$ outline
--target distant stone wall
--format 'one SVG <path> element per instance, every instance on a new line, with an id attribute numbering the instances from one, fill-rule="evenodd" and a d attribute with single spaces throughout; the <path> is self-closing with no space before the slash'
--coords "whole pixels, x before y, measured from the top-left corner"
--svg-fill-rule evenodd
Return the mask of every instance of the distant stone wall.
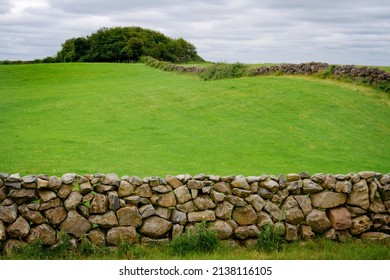
<path id="1" fill-rule="evenodd" d="M 42 175 L 30 175 L 22 177 L 18 174 L 0 173 L 0 243 L 5 251 L 16 246 L 40 240 L 44 245 L 51 246 L 57 244 L 59 232 L 67 233 L 76 241 L 86 237 L 94 244 L 114 246 L 123 241 L 130 243 L 140 242 L 145 243 L 167 241 L 181 234 L 197 223 L 207 221 L 210 227 L 216 231 L 220 239 L 232 240 L 244 244 L 256 238 L 265 225 L 270 224 L 289 241 L 311 238 L 317 234 L 333 240 L 344 240 L 353 237 L 384 239 L 390 239 L 390 174 L 380 174 L 369 170 L 356 174 L 341 175 L 321 174 L 311 175 L 307 173 L 280 175 L 243 176 L 187 175 L 141 178 L 134 176 L 124 176 L 120 178 L 115 174 L 105 174 L 86 175 L 66 174 L 61 177 Z"/>

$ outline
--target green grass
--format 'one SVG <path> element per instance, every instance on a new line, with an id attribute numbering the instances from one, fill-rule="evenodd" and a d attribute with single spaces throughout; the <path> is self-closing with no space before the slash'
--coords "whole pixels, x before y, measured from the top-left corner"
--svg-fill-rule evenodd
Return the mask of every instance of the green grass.
<path id="1" fill-rule="evenodd" d="M 284 243 L 278 251 L 266 251 L 259 249 L 255 246 L 245 247 L 233 247 L 226 245 L 221 245 L 216 249 L 211 252 L 198 252 L 192 251 L 186 254 L 177 253 L 169 244 L 152 246 L 121 244 L 117 249 L 113 250 L 106 247 L 101 248 L 92 246 L 85 243 L 76 250 L 67 247 L 52 249 L 42 248 L 39 243 L 34 244 L 24 248 L 9 256 L 4 255 L 0 255 L 0 260 L 51 260 L 55 259 L 64 260 L 118 260 L 122 259 L 145 260 L 390 260 L 390 251 L 388 245 L 380 242 L 355 240 L 340 243 L 338 242 L 317 238 L 311 241 L 288 243 Z"/>
<path id="2" fill-rule="evenodd" d="M 249 77 L 205 82 L 196 77 L 161 71 L 139 64 L 79 64 L 0 65 L 0 172 L 43 173 L 54 175 L 61 175 L 67 172 L 86 173 L 114 173 L 143 176 L 189 173 L 193 175 L 200 173 L 226 175 L 234 174 L 253 175 L 265 173 L 309 172 L 340 173 L 356 172 L 369 169 L 387 173 L 390 169 L 390 104 L 389 97 L 372 89 L 334 81 L 294 76 L 283 76 Z"/>

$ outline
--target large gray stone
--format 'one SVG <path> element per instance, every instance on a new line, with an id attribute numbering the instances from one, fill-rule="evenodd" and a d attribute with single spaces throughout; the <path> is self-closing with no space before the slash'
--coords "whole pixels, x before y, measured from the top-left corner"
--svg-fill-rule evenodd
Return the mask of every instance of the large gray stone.
<path id="1" fill-rule="evenodd" d="M 120 180 L 117 174 L 113 173 L 108 173 L 110 174 L 106 174 L 102 182 L 103 185 L 109 185 L 117 187 L 119 187 L 120 181 Z"/>
<path id="2" fill-rule="evenodd" d="M 172 223 L 177 224 L 185 225 L 187 222 L 187 214 L 183 212 L 179 211 L 175 209 L 172 211 L 171 218 Z"/>
<path id="3" fill-rule="evenodd" d="M 91 225 L 86 218 L 85 218 L 79 214 L 78 214 L 76 210 L 70 210 L 65 221 L 61 223 L 60 228 L 63 232 L 70 234 L 72 234 L 77 237 L 79 238 L 83 237 L 86 232 L 91 228 Z"/>
<path id="4" fill-rule="evenodd" d="M 32 243 L 39 240 L 40 241 L 42 245 L 47 245 L 51 246 L 56 244 L 57 240 L 57 234 L 55 229 L 49 225 L 45 223 L 46 224 L 41 224 L 31 229 L 29 234 L 26 239 L 28 243 Z"/>
<path id="5" fill-rule="evenodd" d="M 128 206 L 120 208 L 117 212 L 116 212 L 118 220 L 119 226 L 128 226 L 139 227 L 142 223 L 142 217 L 137 207 L 135 206 Z"/>
<path id="6" fill-rule="evenodd" d="M 172 223 L 160 217 L 154 216 L 147 218 L 139 229 L 139 231 L 141 234 L 151 238 L 161 238 L 167 235 L 172 226 Z"/>
<path id="7" fill-rule="evenodd" d="M 316 193 L 311 195 L 311 197 L 312 205 L 317 208 L 321 208 L 323 209 L 336 207 L 345 204 L 346 200 L 346 194 L 342 193 L 338 193 L 330 191 L 321 191 L 323 192 Z"/>
<path id="8" fill-rule="evenodd" d="M 118 194 L 116 191 L 111 191 L 107 193 L 109 204 L 109 209 L 115 211 L 119 209 L 120 207 L 120 202 Z"/>
<path id="9" fill-rule="evenodd" d="M 131 244 L 135 243 L 136 239 L 136 231 L 134 227 L 130 226 L 125 227 L 119 226 L 120 227 L 111 228 L 107 233 L 107 243 L 111 245 L 118 246 L 121 242 L 125 242 L 126 243 Z"/>
<path id="10" fill-rule="evenodd" d="M 286 210 L 286 221 L 291 224 L 295 225 L 299 225 L 300 224 L 304 221 L 305 217 L 304 214 L 301 209 L 297 206 Z"/>
<path id="11" fill-rule="evenodd" d="M 354 206 L 357 206 L 363 209 L 368 209 L 369 207 L 369 198 L 368 187 L 366 182 L 363 178 L 363 180 L 361 180 L 357 183 L 353 185 L 351 193 L 347 195 L 347 204 Z"/>
<path id="12" fill-rule="evenodd" d="M 248 225 L 255 224 L 257 220 L 257 216 L 256 213 L 251 205 L 247 205 L 249 206 L 241 207 L 236 207 L 233 209 L 232 218 L 240 225 Z"/>
<path id="13" fill-rule="evenodd" d="M 69 185 L 69 184 L 73 184 L 75 180 L 76 174 L 74 173 L 67 173 L 63 175 L 62 178 L 61 177 L 63 183 Z"/>
<path id="14" fill-rule="evenodd" d="M 295 199 L 298 203 L 305 216 L 306 216 L 312 211 L 312 207 L 311 200 L 308 196 L 304 195 L 295 195 L 294 197 Z"/>
<path id="15" fill-rule="evenodd" d="M 313 209 L 311 213 L 306 216 L 306 224 L 310 226 L 314 232 L 318 233 L 322 233 L 324 232 L 331 227 L 331 224 L 325 212 L 326 211 L 316 210 L 318 209 Z"/>

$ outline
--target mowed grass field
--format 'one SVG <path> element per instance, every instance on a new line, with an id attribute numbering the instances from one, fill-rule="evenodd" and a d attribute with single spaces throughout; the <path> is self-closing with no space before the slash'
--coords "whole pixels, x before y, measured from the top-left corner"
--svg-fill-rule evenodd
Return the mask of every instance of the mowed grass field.
<path id="1" fill-rule="evenodd" d="M 159 176 L 187 173 L 194 175 L 198 174 L 239 175 L 275 174 L 307 171 L 313 174 L 319 172 L 336 174 L 372 170 L 386 173 L 390 171 L 390 96 L 367 88 L 334 81 L 295 76 L 273 76 L 232 79 L 205 82 L 195 77 L 157 70 L 141 64 L 81 64 L 0 65 L 0 172 L 31 174 L 61 175 L 68 172 L 85 173 L 105 173 L 114 172 L 120 175 Z"/>

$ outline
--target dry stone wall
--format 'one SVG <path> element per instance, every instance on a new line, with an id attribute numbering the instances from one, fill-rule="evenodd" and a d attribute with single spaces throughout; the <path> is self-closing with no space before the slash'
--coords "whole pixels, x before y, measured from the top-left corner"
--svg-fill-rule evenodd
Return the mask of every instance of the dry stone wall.
<path id="1" fill-rule="evenodd" d="M 61 177 L 42 175 L 26 175 L 0 173 L 0 244 L 5 251 L 16 246 L 40 240 L 43 245 L 52 246 L 57 243 L 61 232 L 70 235 L 76 242 L 87 237 L 93 244 L 114 246 L 123 241 L 130 243 L 140 242 L 145 243 L 166 241 L 179 236 L 199 222 L 206 221 L 210 227 L 216 231 L 220 239 L 226 239 L 245 244 L 256 238 L 265 225 L 271 224 L 289 241 L 311 238 L 317 234 L 333 240 L 343 240 L 353 237 L 390 240 L 390 175 L 369 171 L 356 174 L 341 175 L 321 174 L 310 175 L 306 171 L 300 174 L 245 176 L 185 175 L 141 178 L 134 176 L 124 176 L 120 178 L 115 174 L 78 175 L 71 173 L 66 174 Z"/>

